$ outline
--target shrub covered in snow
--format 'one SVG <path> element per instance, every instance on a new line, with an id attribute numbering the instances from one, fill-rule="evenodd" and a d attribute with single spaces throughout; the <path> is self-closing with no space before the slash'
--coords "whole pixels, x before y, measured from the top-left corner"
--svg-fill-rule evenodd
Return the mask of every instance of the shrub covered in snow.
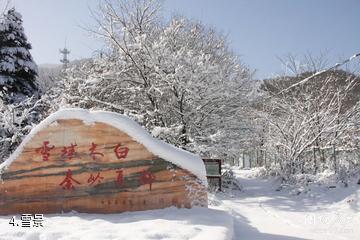
<path id="1" fill-rule="evenodd" d="M 6 159 L 17 147 L 21 143 L 23 139 L 30 131 L 33 127 L 46 117 L 52 112 L 56 110 L 59 106 L 56 102 L 53 95 L 47 94 L 38 99 L 34 97 L 25 99 L 21 102 L 16 104 L 5 104 L 0 100 L 0 163 Z"/>

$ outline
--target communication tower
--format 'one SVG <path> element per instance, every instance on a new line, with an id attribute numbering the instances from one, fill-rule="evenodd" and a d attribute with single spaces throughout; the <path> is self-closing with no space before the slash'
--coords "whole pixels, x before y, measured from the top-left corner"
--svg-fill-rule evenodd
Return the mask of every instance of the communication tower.
<path id="1" fill-rule="evenodd" d="M 60 61 L 62 64 L 63 62 L 63 67 L 66 68 L 67 68 L 67 66 L 69 62 L 68 55 L 70 54 L 70 50 L 67 49 L 66 44 L 65 42 L 65 46 L 64 48 L 59 50 L 59 51 L 63 56 L 62 60 L 61 58 Z"/>

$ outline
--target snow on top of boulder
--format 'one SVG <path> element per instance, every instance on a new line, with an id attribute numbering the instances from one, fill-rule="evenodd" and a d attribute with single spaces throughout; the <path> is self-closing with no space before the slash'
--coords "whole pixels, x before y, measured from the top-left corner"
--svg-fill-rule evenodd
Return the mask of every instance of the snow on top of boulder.
<path id="1" fill-rule="evenodd" d="M 0 165 L 0 172 L 11 164 L 22 152 L 27 143 L 39 132 L 52 124 L 58 120 L 73 119 L 78 119 L 84 121 L 85 124 L 90 124 L 96 122 L 106 123 L 126 133 L 136 141 L 142 144 L 153 154 L 178 166 L 187 170 L 194 174 L 207 186 L 205 166 L 202 160 L 196 155 L 168 144 L 152 137 L 149 133 L 133 120 L 127 117 L 117 113 L 102 111 L 90 111 L 83 109 L 78 109 L 72 108 L 70 109 L 66 109 L 60 110 L 52 114 L 31 130 L 31 131 L 25 138 L 20 145 L 8 159 Z"/>

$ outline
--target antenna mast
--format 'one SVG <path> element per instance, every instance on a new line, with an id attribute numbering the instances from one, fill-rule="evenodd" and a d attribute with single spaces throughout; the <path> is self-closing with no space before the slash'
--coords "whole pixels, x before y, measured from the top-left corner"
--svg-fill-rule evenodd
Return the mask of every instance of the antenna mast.
<path id="1" fill-rule="evenodd" d="M 63 56 L 62 60 L 61 58 L 60 61 L 62 64 L 63 62 L 63 68 L 66 69 L 68 65 L 69 61 L 68 56 L 70 54 L 70 50 L 67 49 L 66 44 L 66 39 L 65 42 L 65 46 L 64 48 L 59 50 L 59 51 Z"/>

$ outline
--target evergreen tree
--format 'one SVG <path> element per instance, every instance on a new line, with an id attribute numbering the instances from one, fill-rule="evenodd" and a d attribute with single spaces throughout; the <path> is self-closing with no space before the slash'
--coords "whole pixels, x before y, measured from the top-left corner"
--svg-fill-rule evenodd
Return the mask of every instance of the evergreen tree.
<path id="1" fill-rule="evenodd" d="M 36 83 L 37 71 L 37 66 L 33 60 L 29 50 L 31 49 L 31 45 L 27 40 L 22 24 L 22 16 L 12 8 L 4 14 L 0 23 L 0 98 L 9 103 L 20 101 L 26 96 L 34 96 L 38 90 L 38 87 Z"/>

